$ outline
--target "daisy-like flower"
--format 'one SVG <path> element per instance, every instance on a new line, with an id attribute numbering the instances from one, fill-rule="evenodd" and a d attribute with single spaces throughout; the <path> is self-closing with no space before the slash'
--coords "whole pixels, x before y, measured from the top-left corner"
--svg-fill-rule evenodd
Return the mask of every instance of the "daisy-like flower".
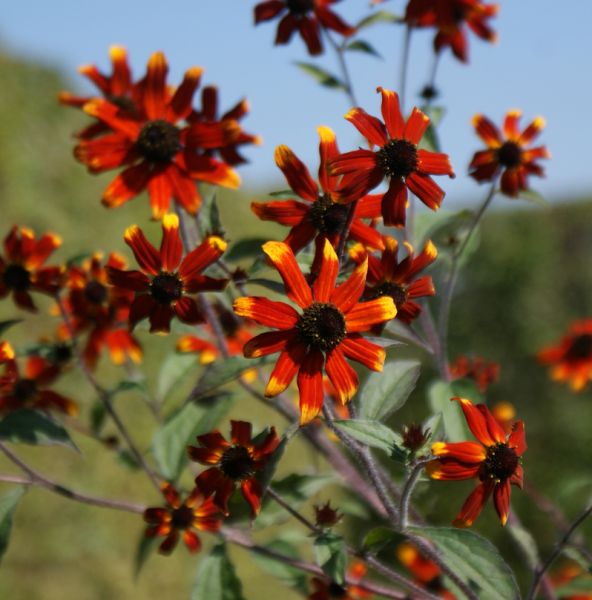
<path id="1" fill-rule="evenodd" d="M 492 383 L 498 382 L 500 367 L 498 363 L 487 361 L 480 357 L 475 357 L 459 356 L 454 363 L 449 366 L 449 370 L 450 374 L 453 379 L 466 378 L 474 380 L 480 392 L 484 393 Z"/>
<path id="2" fill-rule="evenodd" d="M 68 312 L 73 333 L 77 336 L 88 330 L 88 337 L 83 350 L 84 359 L 89 367 L 94 368 L 103 349 L 107 347 L 111 360 L 118 365 L 123 364 L 127 358 L 137 363 L 141 362 L 143 352 L 139 343 L 126 327 L 130 308 L 134 295 L 132 290 L 109 286 L 107 268 L 113 268 L 121 270 L 125 268 L 126 264 L 122 257 L 115 253 L 110 254 L 104 265 L 101 253 L 95 253 L 91 258 L 83 262 L 82 266 L 74 266 L 69 269 L 66 283 L 67 295 L 64 299 L 64 308 Z M 62 339 L 68 339 L 70 329 L 63 324 L 58 331 Z"/>
<path id="3" fill-rule="evenodd" d="M 32 356 L 27 359 L 25 364 L 24 373 L 21 373 L 15 357 L 14 350 L 8 342 L 0 342 L 0 366 L 3 367 L 3 372 L 0 376 L 0 412 L 17 410 L 21 409 L 56 410 L 72 416 L 78 415 L 78 405 L 73 401 L 54 391 L 46 388 L 52 385 L 60 373 L 53 364 L 39 356 Z"/>
<path id="4" fill-rule="evenodd" d="M 542 363 L 550 366 L 550 375 L 553 380 L 568 383 L 571 389 L 576 392 L 582 391 L 592 379 L 592 319 L 585 319 L 573 323 L 564 337 L 556 345 L 545 348 L 538 353 L 538 360 Z"/>
<path id="5" fill-rule="evenodd" d="M 170 483 L 164 483 L 161 488 L 167 503 L 167 507 L 159 507 L 149 508 L 144 511 L 144 521 L 149 524 L 145 533 L 146 537 L 165 537 L 159 547 L 159 552 L 163 554 L 170 554 L 176 546 L 181 532 L 183 541 L 190 552 L 195 553 L 201 549 L 201 542 L 194 530 L 213 532 L 219 531 L 222 521 L 219 508 L 215 505 L 212 498 L 205 498 L 199 489 L 194 489 L 183 502 L 178 492 Z"/>
<path id="6" fill-rule="evenodd" d="M 473 117 L 473 125 L 478 135 L 487 145 L 489 149 L 476 152 L 473 157 L 469 166 L 470 175 L 479 182 L 492 181 L 501 173 L 501 192 L 511 197 L 517 197 L 521 191 L 528 190 L 527 176 L 531 175 L 544 176 L 544 169 L 535 161 L 550 158 L 550 154 L 545 146 L 528 147 L 546 125 L 543 117 L 537 117 L 521 132 L 519 125 L 521 110 L 511 110 L 506 115 L 502 133 L 495 124 L 482 114 L 478 114 Z"/>
<path id="7" fill-rule="evenodd" d="M 169 214 L 164 217 L 162 224 L 163 235 L 159 251 L 148 241 L 139 227 L 135 225 L 128 228 L 124 236 L 125 241 L 132 250 L 142 271 L 124 271 L 118 268 L 107 266 L 108 281 L 116 287 L 134 291 L 135 295 L 129 314 L 129 325 L 131 330 L 140 321 L 146 318 L 150 319 L 150 332 L 169 333 L 171 320 L 175 316 L 184 323 L 193 324 L 204 321 L 195 299 L 187 295 L 207 291 L 220 291 L 226 287 L 228 279 L 217 279 L 202 275 L 202 271 L 218 259 L 226 249 L 227 243 L 219 237 L 211 236 L 182 259 L 183 247 L 179 232 L 179 221 L 177 215 Z"/>
<path id="8" fill-rule="evenodd" d="M 454 55 L 463 62 L 467 62 L 468 57 L 466 27 L 483 40 L 493 42 L 497 41 L 497 33 L 491 29 L 488 21 L 499 13 L 499 4 L 484 4 L 479 0 L 410 0 L 406 9 L 405 20 L 411 27 L 434 27 L 438 30 L 434 40 L 434 49 L 437 54 L 446 47 L 450 47 Z"/>
<path id="9" fill-rule="evenodd" d="M 330 29 L 344 36 L 351 36 L 356 29 L 349 25 L 338 15 L 330 9 L 331 5 L 340 1 L 338 0 L 267 0 L 256 5 L 254 10 L 255 24 L 273 19 L 278 16 L 283 15 L 279 23 L 275 41 L 276 45 L 287 44 L 296 30 L 299 32 L 308 49 L 309 55 L 317 55 L 323 52 L 321 37 L 321 28 Z"/>
<path id="10" fill-rule="evenodd" d="M 367 567 L 362 561 L 354 561 L 349 568 L 347 574 L 349 583 L 342 586 L 336 582 L 328 579 L 315 577 L 310 581 L 313 589 L 307 600 L 331 600 L 335 599 L 346 600 L 365 600 L 371 597 L 372 593 L 363 588 L 359 584 L 367 572 Z"/>
<path id="11" fill-rule="evenodd" d="M 391 297 L 383 297 L 367 302 L 358 302 L 363 294 L 368 265 L 367 260 L 357 266 L 348 279 L 335 287 L 340 263 L 330 241 L 326 240 L 319 250 L 322 254 L 319 261 L 318 256 L 314 259 L 320 265 L 319 273 L 312 286 L 308 284 L 297 263 L 291 248 L 282 242 L 268 242 L 263 245 L 263 251 L 282 277 L 288 298 L 299 306 L 301 313 L 288 304 L 261 297 L 244 297 L 236 299 L 234 306 L 235 313 L 280 331 L 261 333 L 244 346 L 244 356 L 253 358 L 280 352 L 279 358 L 273 370 L 265 391 L 266 397 L 274 397 L 284 391 L 296 375 L 300 399 L 300 422 L 303 426 L 317 416 L 324 403 L 323 369 L 327 374 L 338 394 L 340 402 L 344 404 L 352 398 L 359 386 L 358 375 L 344 358 L 352 359 L 375 371 L 382 371 L 385 355 L 384 348 L 364 339 L 359 333 L 395 317 L 397 309 Z"/>
<path id="12" fill-rule="evenodd" d="M 408 253 L 404 259 L 399 260 L 398 255 L 399 245 L 396 239 L 389 237 L 384 237 L 385 248 L 380 259 L 366 251 L 361 245 L 354 246 L 350 251 L 350 256 L 356 264 L 361 264 L 364 260 L 368 259 L 368 275 L 364 295 L 364 299 L 372 299 L 387 296 L 392 298 L 397 308 L 397 318 L 408 325 L 421 313 L 421 306 L 414 300 L 417 298 L 436 295 L 431 275 L 418 277 L 418 274 L 434 262 L 437 256 L 437 251 L 431 240 L 427 242 L 419 255 L 415 256 L 413 248 L 408 242 L 403 243 Z"/>
<path id="13" fill-rule="evenodd" d="M 217 123 L 183 123 L 192 112 L 192 97 L 199 84 L 202 68 L 195 67 L 188 70 L 181 85 L 172 92 L 166 82 L 168 67 L 165 56 L 157 51 L 149 60 L 147 74 L 140 84 L 140 100 L 135 113 L 123 110 L 116 104 L 104 99 L 94 99 L 84 105 L 84 111 L 109 127 L 112 132 L 93 139 L 81 141 L 74 150 L 76 158 L 87 166 L 91 172 L 97 173 L 121 167 L 125 168 L 105 190 L 102 200 L 107 207 L 118 207 L 147 189 L 154 219 L 161 219 L 168 210 L 173 197 L 188 213 L 195 214 L 202 201 L 195 183 L 199 181 L 237 189 L 240 177 L 228 165 L 207 155 L 205 151 L 223 147 L 234 140 L 239 128 L 234 121 L 228 120 Z"/>
<path id="14" fill-rule="evenodd" d="M 454 600 L 455 596 L 444 587 L 441 570 L 439 566 L 431 560 L 425 557 L 411 544 L 407 542 L 399 544 L 396 551 L 397 557 L 401 564 L 406 567 L 413 576 L 417 584 L 434 594 L 446 600 Z"/>
<path id="15" fill-rule="evenodd" d="M 331 161 L 329 168 L 332 175 L 345 175 L 340 185 L 340 201 L 345 202 L 355 201 L 387 179 L 389 188 L 382 198 L 382 214 L 385 226 L 405 226 L 408 189 L 432 210 L 438 210 L 446 193 L 432 179 L 429 175 L 445 175 L 455 177 L 448 155 L 417 148 L 430 122 L 430 118 L 415 106 L 406 122 L 401 113 L 398 96 L 395 92 L 378 87 L 382 97 L 381 109 L 384 123 L 359 107 L 351 109 L 345 116 L 368 141 L 373 146 L 379 146 L 378 150 L 361 149 L 345 153 Z"/>
<path id="16" fill-rule="evenodd" d="M 62 243 L 61 238 L 53 233 L 44 234 L 36 240 L 33 231 L 25 227 L 18 227 L 14 225 L 4 241 L 4 256 L 0 256 L 0 299 L 11 293 L 14 301 L 19 307 L 33 312 L 37 310 L 30 292 L 37 291 L 52 295 L 59 290 L 64 269 L 60 266 L 52 267 L 44 266 L 47 259 Z"/>
<path id="17" fill-rule="evenodd" d="M 292 228 L 284 241 L 296 253 L 306 246 L 318 236 L 327 237 L 335 247 L 348 217 L 349 207 L 337 201 L 339 177 L 330 175 L 328 171 L 329 162 L 339 155 L 335 135 L 330 128 L 322 126 L 318 128 L 320 139 L 319 151 L 320 155 L 319 177 L 320 189 L 307 168 L 286 145 L 277 146 L 274 160 L 283 173 L 290 187 L 304 202 L 292 200 L 265 202 L 254 202 L 250 205 L 254 213 L 262 220 L 274 221 Z M 381 216 L 381 195 L 365 196 L 357 204 L 348 237 L 372 248 L 384 249 L 381 235 L 375 229 L 363 223 L 362 218 L 375 219 Z"/>
<path id="18" fill-rule="evenodd" d="M 226 440 L 218 430 L 196 437 L 200 447 L 188 446 L 188 456 L 192 460 L 211 467 L 196 477 L 195 484 L 207 496 L 213 495 L 213 501 L 225 514 L 229 514 L 228 502 L 236 487 L 240 486 L 243 496 L 251 508 L 254 519 L 260 511 L 263 490 L 257 475 L 265 466 L 278 446 L 280 442 L 274 427 L 270 428 L 268 434 L 259 441 L 253 440 L 251 423 L 242 421 L 231 421 L 231 432 L 230 441 Z"/>
<path id="19" fill-rule="evenodd" d="M 432 454 L 438 458 L 428 463 L 426 470 L 432 478 L 440 480 L 461 480 L 475 478 L 479 480 L 477 487 L 469 496 L 461 508 L 453 523 L 456 527 L 470 527 L 479 515 L 489 496 L 493 494 L 493 503 L 503 526 L 507 522 L 510 506 L 511 484 L 516 485 L 521 488 L 523 483 L 523 470 L 520 458 L 527 448 L 525 440 L 524 425 L 522 421 L 517 421 L 508 436 L 484 404 L 474 405 L 467 399 L 454 397 L 460 404 L 470 429 L 478 442 L 471 441 L 454 443 L 437 442 L 432 445 Z"/>

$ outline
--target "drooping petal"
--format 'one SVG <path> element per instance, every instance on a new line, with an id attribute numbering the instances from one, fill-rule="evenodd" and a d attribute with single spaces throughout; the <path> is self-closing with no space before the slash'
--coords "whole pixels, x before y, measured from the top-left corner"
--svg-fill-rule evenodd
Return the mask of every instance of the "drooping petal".
<path id="1" fill-rule="evenodd" d="M 479 484 L 469 496 L 461 508 L 458 514 L 453 522 L 454 526 L 463 528 L 470 527 L 479 515 L 483 507 L 490 495 L 493 488 L 492 484 L 488 482 L 484 482 Z"/>
<path id="2" fill-rule="evenodd" d="M 359 380 L 357 374 L 353 368 L 347 363 L 341 350 L 337 347 L 327 353 L 325 367 L 326 372 L 338 395 L 339 400 L 342 405 L 346 404 L 353 396 L 356 392 L 359 386 Z"/>
<path id="3" fill-rule="evenodd" d="M 162 52 L 156 52 L 150 57 L 147 68 L 147 74 L 144 82 L 143 91 L 143 103 L 145 112 L 148 118 L 152 120 L 163 119 L 166 114 L 166 79 L 168 68 L 165 56 Z"/>
<path id="4" fill-rule="evenodd" d="M 196 324 L 204 321 L 204 318 L 195 300 L 187 296 L 183 296 L 174 304 L 173 308 L 174 312 L 181 321 L 188 324 Z"/>
<path id="5" fill-rule="evenodd" d="M 243 352 L 244 356 L 248 358 L 256 358 L 278 352 L 284 349 L 289 341 L 295 338 L 296 334 L 296 330 L 292 329 L 287 331 L 267 332 L 255 336 L 244 345 Z"/>
<path id="6" fill-rule="evenodd" d="M 401 179 L 393 178 L 390 182 L 389 187 L 382 199 L 382 206 L 381 208 L 385 226 L 390 226 L 403 227 L 406 221 L 407 195 L 407 188 Z"/>
<path id="7" fill-rule="evenodd" d="M 136 324 L 149 316 L 156 305 L 155 301 L 149 294 L 143 294 L 136 297 L 132 303 L 128 317 L 130 330 L 133 330 Z"/>
<path id="8" fill-rule="evenodd" d="M 298 27 L 300 34 L 306 45 L 310 55 L 315 56 L 322 53 L 322 47 L 319 24 L 317 20 L 304 16 L 298 20 Z"/>
<path id="9" fill-rule="evenodd" d="M 291 189 L 295 191 L 298 196 L 310 201 L 314 201 L 318 195 L 318 188 L 306 166 L 302 163 L 289 147 L 280 144 L 275 151 L 275 160 L 277 165 L 282 171 Z"/>
<path id="10" fill-rule="evenodd" d="M 167 164 L 158 166 L 152 170 L 151 176 L 147 186 L 152 214 L 153 220 L 161 220 L 166 214 L 169 209 L 172 193 L 170 182 L 167 174 L 172 165 Z"/>
<path id="11" fill-rule="evenodd" d="M 406 183 L 408 187 L 426 206 L 435 211 L 439 208 L 445 196 L 445 192 L 432 180 L 430 176 L 422 175 L 417 172 L 412 172 L 406 179 Z"/>
<path id="12" fill-rule="evenodd" d="M 509 479 L 507 479 L 499 483 L 495 486 L 493 500 L 496 511 L 500 519 L 502 526 L 505 526 L 509 515 L 510 509 L 511 484 Z"/>
<path id="13" fill-rule="evenodd" d="M 183 540 L 186 546 L 191 553 L 197 553 L 201 548 L 201 542 L 199 538 L 196 533 L 188 529 L 183 532 Z"/>
<path id="14" fill-rule="evenodd" d="M 269 1 L 262 2 L 255 6 L 254 13 L 255 24 L 272 19 L 286 8 L 286 4 L 281 0 L 267 0 Z"/>
<path id="15" fill-rule="evenodd" d="M 273 397 L 283 392 L 293 380 L 306 353 L 304 346 L 294 340 L 286 346 L 282 351 L 272 372 L 268 383 L 265 390 L 265 397 Z"/>
<path id="16" fill-rule="evenodd" d="M 299 318 L 299 314 L 290 305 L 280 302 L 270 300 L 264 297 L 242 297 L 235 300 L 233 307 L 236 314 L 243 317 L 252 319 L 260 324 L 282 330 L 291 329 L 296 326 Z"/>
<path id="17" fill-rule="evenodd" d="M 322 378 L 322 372 L 324 359 L 322 353 L 318 350 L 312 350 L 306 354 L 301 363 L 297 379 L 300 401 L 300 426 L 305 425 L 317 416 L 323 406 L 324 392 Z"/>
<path id="18" fill-rule="evenodd" d="M 170 331 L 170 324 L 175 314 L 173 307 L 169 305 L 166 305 L 155 302 L 153 305 L 149 315 L 150 329 L 150 333 L 159 333 L 168 334 Z"/>
<path id="19" fill-rule="evenodd" d="M 253 477 L 242 482 L 241 486 L 241 490 L 245 499 L 251 508 L 252 518 L 256 518 L 261 508 L 261 499 L 263 491 L 261 484 L 258 480 Z"/>

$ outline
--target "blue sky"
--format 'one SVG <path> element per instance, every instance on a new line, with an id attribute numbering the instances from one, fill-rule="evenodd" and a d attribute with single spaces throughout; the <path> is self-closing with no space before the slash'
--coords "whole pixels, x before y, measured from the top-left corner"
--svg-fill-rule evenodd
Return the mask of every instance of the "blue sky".
<path id="1" fill-rule="evenodd" d="M 253 112 L 243 123 L 246 130 L 263 136 L 264 146 L 247 150 L 251 163 L 239 169 L 246 187 L 271 190 L 286 187 L 272 159 L 275 146 L 286 143 L 315 171 L 318 159 L 316 126 L 323 124 L 335 129 L 342 151 L 354 149 L 360 141 L 353 127 L 342 118 L 350 105 L 342 94 L 320 87 L 292 65 L 296 61 L 307 61 L 337 73 L 336 59 L 329 53 L 311 60 L 298 37 L 289 46 L 273 47 L 276 22 L 253 26 L 254 0 L 182 0 L 166 3 L 149 0 L 103 0 L 99 2 L 20 0 L 4 7 L 0 29 L 0 43 L 10 51 L 59 67 L 71 81 L 71 88 L 85 89 L 76 67 L 89 62 L 108 69 L 108 47 L 115 42 L 127 46 L 135 74 L 141 74 L 151 52 L 163 49 L 171 66 L 170 82 L 178 82 L 186 69 L 196 64 L 205 68 L 204 84 L 218 84 L 224 109 L 246 95 Z M 587 159 L 590 130 L 587 114 L 592 101 L 592 80 L 590 74 L 592 3 L 582 0 L 560 4 L 553 0 L 502 0 L 500 15 L 492 21 L 499 34 L 499 42 L 492 46 L 470 35 L 470 65 L 462 65 L 446 52 L 440 64 L 438 83 L 447 112 L 440 129 L 443 150 L 449 153 L 458 176 L 454 181 L 441 181 L 447 192 L 447 204 L 476 202 L 486 192 L 464 174 L 473 152 L 481 147 L 469 124 L 473 114 L 481 111 L 499 123 L 508 108 L 522 108 L 525 122 L 537 115 L 545 116 L 548 125 L 540 139 L 551 151 L 554 159 L 547 162 L 547 179 L 532 179 L 533 188 L 559 201 L 592 191 L 592 172 Z M 369 113 L 379 114 L 379 98 L 374 89 L 379 86 L 398 90 L 399 57 L 402 46 L 403 28 L 381 23 L 363 35 L 382 54 L 383 60 L 351 52 L 350 63 L 359 102 Z M 425 81 L 432 61 L 431 33 L 417 32 L 412 44 L 407 103 L 408 108 Z M 334 8 L 351 22 L 372 11 L 369 0 L 345 0 Z M 401 0 L 391 0 L 382 7 L 400 13 L 406 4 Z"/>

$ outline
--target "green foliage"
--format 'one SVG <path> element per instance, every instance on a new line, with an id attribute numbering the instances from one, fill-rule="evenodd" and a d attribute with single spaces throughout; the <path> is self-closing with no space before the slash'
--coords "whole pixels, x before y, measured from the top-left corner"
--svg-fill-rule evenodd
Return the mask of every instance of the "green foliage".
<path id="1" fill-rule="evenodd" d="M 338 90 L 347 90 L 346 85 L 338 78 L 334 75 L 310 63 L 296 62 L 295 64 L 305 73 L 310 76 L 322 86 Z"/>
<path id="2" fill-rule="evenodd" d="M 196 366 L 196 359 L 194 355 L 188 354 L 170 353 L 164 360 L 158 375 L 156 387 L 156 397 L 159 402 L 164 402 L 173 390 Z"/>
<path id="3" fill-rule="evenodd" d="M 345 50 L 352 51 L 360 52 L 374 56 L 378 58 L 383 58 L 370 43 L 364 40 L 357 39 L 351 42 L 344 47 Z"/>
<path id="4" fill-rule="evenodd" d="M 276 560 L 273 557 L 260 554 L 254 552 L 253 557 L 258 564 L 270 575 L 278 579 L 289 587 L 297 590 L 304 595 L 308 593 L 308 577 L 304 572 L 283 562 Z M 277 539 L 264 546 L 267 550 L 295 559 L 301 558 L 295 545 L 285 540 Z"/>
<path id="5" fill-rule="evenodd" d="M 398 459 L 406 456 L 406 452 L 401 448 L 402 439 L 400 435 L 378 421 L 366 420 L 355 420 L 337 420 L 333 421 L 334 425 L 344 432 L 365 445 L 379 449 L 387 453 L 390 457 Z"/>
<path id="6" fill-rule="evenodd" d="M 138 577 L 146 562 L 156 549 L 159 543 L 158 538 L 152 537 L 146 537 L 142 531 L 140 540 L 138 544 L 134 561 L 134 579 Z"/>
<path id="7" fill-rule="evenodd" d="M 339 536 L 331 532 L 324 532 L 315 538 L 314 545 L 314 549 L 315 559 L 318 565 L 322 568 L 324 573 L 333 581 L 342 586 L 345 582 L 345 570 L 347 558 L 347 553 L 344 540 Z"/>
<path id="8" fill-rule="evenodd" d="M 368 552 L 375 553 L 379 552 L 387 546 L 401 540 L 401 535 L 387 527 L 376 527 L 368 532 L 364 538 L 362 546 L 363 550 Z"/>
<path id="9" fill-rule="evenodd" d="M 0 440 L 37 445 L 63 445 L 78 450 L 65 428 L 44 413 L 28 409 L 22 409 L 6 414 L 0 421 Z"/>
<path id="10" fill-rule="evenodd" d="M 0 497 L 0 561 L 8 548 L 14 513 L 21 498 L 25 492 L 26 488 L 21 485 L 12 489 L 7 493 Z"/>
<path id="11" fill-rule="evenodd" d="M 20 319 L 10 319 L 8 320 L 0 321 L 0 336 L 3 336 L 8 329 L 17 324 L 22 322 L 24 320 Z"/>
<path id="12" fill-rule="evenodd" d="M 253 237 L 251 238 L 244 238 L 239 240 L 233 244 L 225 255 L 225 260 L 232 262 L 236 262 L 248 258 L 254 258 L 262 254 L 262 245 L 267 241 L 267 238 L 261 237 Z"/>
<path id="13" fill-rule="evenodd" d="M 378 23 L 397 23 L 402 21 L 402 17 L 395 14 L 391 12 L 384 10 L 380 10 L 360 20 L 356 25 L 356 29 L 359 31 L 366 28 Z"/>
<path id="14" fill-rule="evenodd" d="M 451 400 L 451 398 L 457 395 L 450 382 L 436 381 L 428 387 L 428 398 L 431 410 L 435 413 L 442 415 L 443 428 L 446 439 L 451 442 L 455 442 L 464 441 L 472 438 L 467 428 L 465 419 L 461 409 L 457 402 Z"/>
<path id="15" fill-rule="evenodd" d="M 229 558 L 224 544 L 218 544 L 213 548 L 208 556 L 201 560 L 192 592 L 191 596 L 191 600 L 244 600 L 241 583 L 237 576 L 233 565 Z"/>

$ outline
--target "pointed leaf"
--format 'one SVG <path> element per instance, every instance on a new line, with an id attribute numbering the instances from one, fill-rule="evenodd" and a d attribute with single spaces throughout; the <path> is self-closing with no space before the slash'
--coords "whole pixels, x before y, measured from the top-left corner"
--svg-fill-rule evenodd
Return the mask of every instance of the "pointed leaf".
<path id="1" fill-rule="evenodd" d="M 347 88 L 343 82 L 335 76 L 328 72 L 314 65 L 309 63 L 297 62 L 296 65 L 304 72 L 310 76 L 322 85 L 334 89 L 346 90 Z"/>
<path id="2" fill-rule="evenodd" d="M 167 356 L 164 361 L 158 375 L 156 389 L 156 396 L 159 402 L 163 402 L 169 394 L 184 378 L 191 371 L 195 369 L 196 365 L 195 355 L 172 353 Z"/>
<path id="3" fill-rule="evenodd" d="M 366 420 L 355 420 L 336 420 L 332 422 L 341 430 L 360 442 L 368 446 L 382 450 L 390 456 L 399 452 L 404 452 L 401 447 L 402 439 L 400 435 L 378 421 Z"/>
<path id="4" fill-rule="evenodd" d="M 11 320 L 0 321 L 0 336 L 3 336 L 6 331 L 11 327 L 23 321 L 23 319 L 9 319 Z"/>
<path id="5" fill-rule="evenodd" d="M 355 40 L 345 46 L 345 50 L 356 51 L 372 55 L 378 58 L 383 58 L 375 49 L 371 44 L 364 40 Z"/>
<path id="6" fill-rule="evenodd" d="M 428 388 L 428 396 L 430 407 L 433 413 L 442 415 L 443 428 L 447 440 L 451 442 L 458 442 L 473 439 L 468 430 L 464 416 L 458 402 L 452 402 L 450 399 L 456 395 L 453 390 L 450 383 L 442 381 L 436 381 Z"/>
<path id="7" fill-rule="evenodd" d="M 149 556 L 153 553 L 158 545 L 159 541 L 156 537 L 146 537 L 143 532 L 137 548 L 134 560 L 134 580 L 138 577 Z"/>
<path id="8" fill-rule="evenodd" d="M 191 600 L 244 600 L 242 589 L 242 585 L 236 574 L 235 569 L 227 554 L 225 544 L 219 544 L 215 546 L 207 557 L 201 561 L 191 596 Z"/>
<path id="9" fill-rule="evenodd" d="M 346 546 L 343 538 L 331 532 L 327 532 L 320 535 L 315 539 L 314 546 L 314 552 L 316 561 L 326 575 L 333 581 L 340 585 L 345 584 L 345 569 L 347 558 Z"/>
<path id="10" fill-rule="evenodd" d="M 365 28 L 378 23 L 396 23 L 401 22 L 403 18 L 391 12 L 385 10 L 381 10 L 374 13 L 362 19 L 357 23 L 356 28 L 358 31 Z"/>
<path id="11" fill-rule="evenodd" d="M 28 409 L 22 409 L 6 414 L 0 421 L 0 440 L 37 445 L 63 445 L 78 450 L 65 428 L 44 413 Z"/>
<path id="12" fill-rule="evenodd" d="M 19 486 L 12 489 L 7 493 L 0 497 L 0 561 L 8 548 L 14 513 L 18 504 L 26 489 L 24 486 Z"/>

